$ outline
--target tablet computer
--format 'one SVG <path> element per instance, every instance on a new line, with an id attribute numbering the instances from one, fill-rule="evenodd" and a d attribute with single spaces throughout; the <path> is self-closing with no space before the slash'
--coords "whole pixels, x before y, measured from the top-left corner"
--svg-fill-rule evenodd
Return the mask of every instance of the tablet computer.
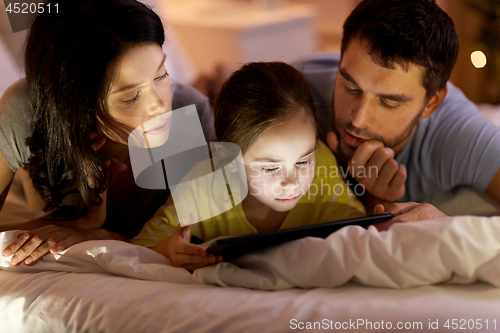
<path id="1" fill-rule="evenodd" d="M 365 227 L 375 223 L 386 221 L 392 218 L 393 214 L 388 213 L 384 214 L 363 217 L 337 221 L 299 227 L 248 235 L 237 237 L 231 237 L 219 239 L 210 244 L 206 251 L 211 254 L 223 256 L 225 262 L 233 258 L 248 252 L 262 249 L 304 237 L 316 237 L 325 238 L 332 233 L 345 226 L 354 225 Z"/>

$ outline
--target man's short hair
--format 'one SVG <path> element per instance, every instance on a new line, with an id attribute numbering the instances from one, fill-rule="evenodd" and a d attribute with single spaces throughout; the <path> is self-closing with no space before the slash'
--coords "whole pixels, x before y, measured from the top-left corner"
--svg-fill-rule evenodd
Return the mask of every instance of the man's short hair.
<path id="1" fill-rule="evenodd" d="M 435 0 L 363 0 L 353 11 L 344 23 L 341 47 L 341 56 L 345 52 L 351 40 L 358 38 L 368 44 L 368 51 L 374 60 L 382 66 L 391 69 L 395 68 L 395 63 L 401 65 L 406 71 L 412 63 L 423 66 L 426 70 L 421 82 L 426 91 L 426 96 L 429 100 L 436 92 L 444 88 L 450 76 L 458 55 L 459 42 L 453 22 L 449 16 L 436 4 Z"/>

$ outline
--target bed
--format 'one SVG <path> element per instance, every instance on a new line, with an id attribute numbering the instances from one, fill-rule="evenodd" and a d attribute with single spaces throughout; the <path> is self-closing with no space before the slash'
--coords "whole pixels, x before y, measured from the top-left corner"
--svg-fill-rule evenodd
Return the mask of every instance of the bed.
<path id="1" fill-rule="evenodd" d="M 230 263 L 224 263 L 198 270 L 192 274 L 183 269 L 173 267 L 167 259 L 149 249 L 118 241 L 92 241 L 78 244 L 57 255 L 50 255 L 34 266 L 10 266 L 9 257 L 0 257 L 0 332 L 279 332 L 301 330 L 343 330 L 378 331 L 392 329 L 407 331 L 447 331 L 453 328 L 479 332 L 500 332 L 500 217 L 460 216 L 431 221 L 394 226 L 387 232 L 379 232 L 373 227 L 366 229 L 355 226 L 344 228 L 325 239 L 307 238 L 243 256 Z M 17 178 L 0 217 L 17 223 L 29 218 L 29 212 L 23 209 L 22 187 Z M 0 248 L 14 239 L 19 231 L 0 232 Z"/>

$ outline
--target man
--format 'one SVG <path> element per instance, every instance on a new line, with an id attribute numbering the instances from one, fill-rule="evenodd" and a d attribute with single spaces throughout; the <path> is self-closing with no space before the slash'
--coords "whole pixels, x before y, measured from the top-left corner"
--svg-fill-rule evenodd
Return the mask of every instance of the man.
<path id="1" fill-rule="evenodd" d="M 419 201 L 439 193 L 461 187 L 466 187 L 488 195 L 500 203 L 500 132 L 498 127 L 484 119 L 473 103 L 448 81 L 458 54 L 458 39 L 451 18 L 432 0 L 363 0 L 345 21 L 340 55 L 326 54 L 315 57 L 299 65 L 313 87 L 317 104 L 322 135 L 332 150 L 336 151 L 353 177 L 367 189 L 363 199 L 369 213 L 378 202 L 386 206 L 395 201 Z"/>

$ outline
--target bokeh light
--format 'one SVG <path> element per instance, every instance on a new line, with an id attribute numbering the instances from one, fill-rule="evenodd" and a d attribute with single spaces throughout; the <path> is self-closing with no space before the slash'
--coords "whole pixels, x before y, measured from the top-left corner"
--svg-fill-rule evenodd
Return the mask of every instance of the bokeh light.
<path id="1" fill-rule="evenodd" d="M 487 61 L 487 59 L 485 55 L 482 51 L 475 51 L 471 53 L 471 61 L 473 65 L 477 68 L 482 68 L 486 65 Z"/>

